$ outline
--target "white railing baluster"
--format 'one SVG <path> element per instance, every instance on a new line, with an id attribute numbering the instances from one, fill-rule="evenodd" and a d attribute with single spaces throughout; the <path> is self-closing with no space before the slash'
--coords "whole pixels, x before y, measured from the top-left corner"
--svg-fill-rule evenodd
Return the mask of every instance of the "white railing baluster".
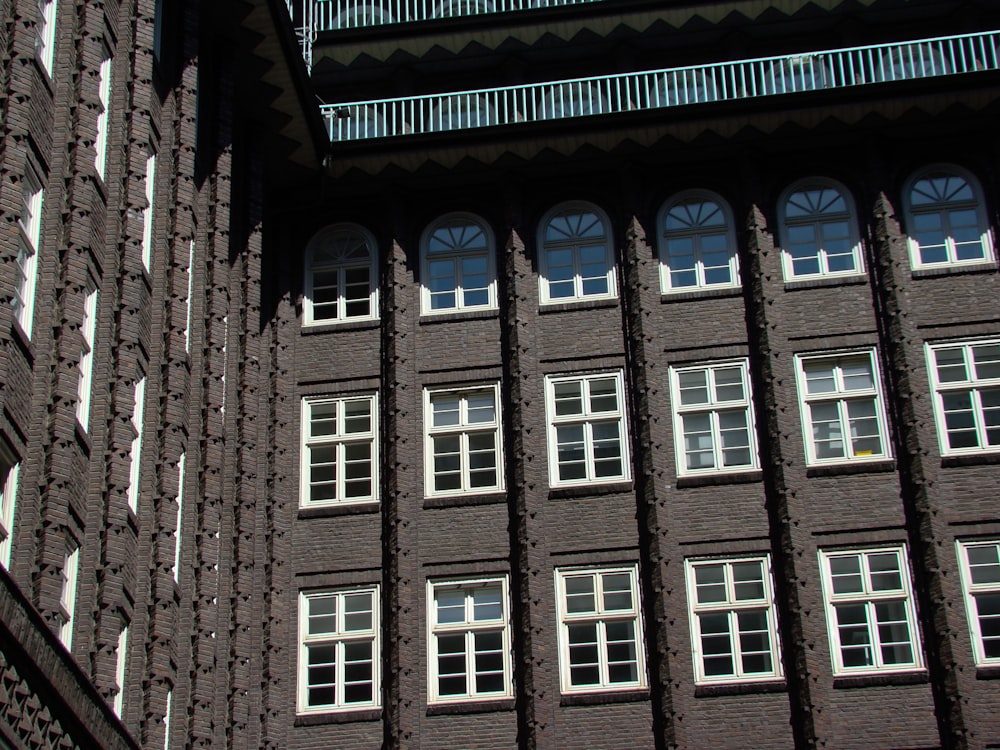
<path id="1" fill-rule="evenodd" d="M 330 139 L 336 141 L 393 136 L 544 120 L 743 99 L 826 88 L 839 88 L 1000 68 L 999 31 L 828 51 L 632 73 L 390 99 L 322 105 Z"/>

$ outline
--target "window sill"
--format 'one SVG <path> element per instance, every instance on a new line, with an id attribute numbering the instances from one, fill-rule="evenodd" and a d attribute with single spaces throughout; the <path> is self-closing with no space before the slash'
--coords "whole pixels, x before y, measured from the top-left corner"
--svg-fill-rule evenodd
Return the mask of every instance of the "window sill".
<path id="1" fill-rule="evenodd" d="M 661 292 L 660 300 L 662 304 L 666 304 L 706 298 L 723 298 L 742 297 L 743 291 L 739 285 L 734 287 L 704 288 L 699 288 L 683 291 Z"/>
<path id="2" fill-rule="evenodd" d="M 307 519 L 337 517 L 354 515 L 375 514 L 380 512 L 381 507 L 378 501 L 362 503 L 313 507 L 299 507 L 298 512 L 298 519 Z"/>
<path id="3" fill-rule="evenodd" d="M 428 706 L 426 712 L 426 716 L 471 714 L 500 712 L 511 712 L 515 710 L 515 701 L 512 697 L 492 700 L 433 704 Z"/>
<path id="4" fill-rule="evenodd" d="M 835 287 L 855 285 L 865 285 L 868 281 L 867 277 L 862 274 L 850 275 L 830 277 L 822 277 L 799 279 L 794 279 L 785 281 L 784 286 L 785 291 L 794 291 L 808 289 L 828 287 Z"/>
<path id="5" fill-rule="evenodd" d="M 705 698 L 768 693 L 782 693 L 787 691 L 786 682 L 782 679 L 775 679 L 758 682 L 744 682 L 720 684 L 704 684 L 695 686 L 695 698 Z"/>
<path id="6" fill-rule="evenodd" d="M 422 313 L 418 321 L 418 325 L 429 325 L 459 321 L 480 320 L 495 319 L 499 317 L 499 309 L 495 308 L 470 310 L 465 311 L 459 310 L 443 313 Z"/>
<path id="7" fill-rule="evenodd" d="M 926 278 L 930 278 L 960 274 L 974 274 L 995 273 L 998 267 L 997 263 L 993 261 L 984 261 L 960 265 L 943 265 L 935 267 L 912 269 L 912 278 L 917 279 Z"/>
<path id="8" fill-rule="evenodd" d="M 610 495 L 629 493 L 634 489 L 631 481 L 621 481 L 607 484 L 589 484 L 573 486 L 549 488 L 549 500 Z"/>
<path id="9" fill-rule="evenodd" d="M 377 709 L 354 710 L 338 712 L 297 715 L 294 721 L 294 727 L 309 726 L 316 726 L 330 724 L 340 724 L 358 722 L 367 722 L 380 721 L 382 717 L 382 709 Z"/>
<path id="10" fill-rule="evenodd" d="M 763 473 L 759 468 L 742 472 L 724 473 L 716 473 L 696 475 L 681 476 L 677 478 L 676 486 L 678 489 L 736 484 L 745 484 L 762 482 Z"/>
<path id="11" fill-rule="evenodd" d="M 847 689 L 873 687 L 924 684 L 929 682 L 928 674 L 924 670 L 911 672 L 883 673 L 835 677 L 833 683 L 833 689 Z"/>
<path id="12" fill-rule="evenodd" d="M 985 453 L 965 454 L 948 456 L 942 457 L 941 464 L 942 468 L 950 468 L 966 466 L 1000 464 L 1000 452 L 983 452 Z"/>
<path id="13" fill-rule="evenodd" d="M 381 325 L 379 319 L 363 319 L 365 320 L 322 323 L 303 323 L 300 328 L 302 335 L 306 335 L 330 333 L 340 331 L 354 331 L 376 329 Z"/>
<path id="14" fill-rule="evenodd" d="M 588 706 L 608 704 L 645 702 L 649 700 L 649 691 L 643 688 L 625 691 L 614 692 L 580 693 L 563 694 L 560 699 L 560 706 Z"/>
<path id="15" fill-rule="evenodd" d="M 620 302 L 616 296 L 611 298 L 603 298 L 590 300 L 586 299 L 561 302 L 544 302 L 540 304 L 539 310 L 539 314 L 544 314 L 603 308 L 617 308 Z"/>
<path id="16" fill-rule="evenodd" d="M 819 477 L 882 473 L 887 473 L 895 471 L 896 467 L 895 461 L 891 459 L 886 460 L 843 463 L 839 464 L 812 466 L 807 468 L 807 477 Z"/>
<path id="17" fill-rule="evenodd" d="M 423 508 L 427 509 L 461 507 L 506 504 L 507 494 L 501 491 L 489 494 L 433 497 L 424 498 Z"/>
<path id="18" fill-rule="evenodd" d="M 1000 665 L 995 666 L 982 666 L 977 668 L 976 673 L 976 680 L 1000 680 Z"/>

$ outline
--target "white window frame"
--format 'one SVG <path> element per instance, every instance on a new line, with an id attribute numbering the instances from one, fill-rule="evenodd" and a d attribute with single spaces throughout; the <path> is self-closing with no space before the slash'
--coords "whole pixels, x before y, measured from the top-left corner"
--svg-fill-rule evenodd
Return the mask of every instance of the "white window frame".
<path id="1" fill-rule="evenodd" d="M 427 581 L 428 604 L 428 703 L 470 702 L 510 697 L 513 695 L 512 652 L 510 628 L 509 590 L 507 576 L 472 579 Z M 461 657 L 465 660 L 462 673 L 466 681 L 466 692 L 442 694 L 440 687 L 440 666 L 439 638 L 459 635 L 464 641 Z M 476 684 L 478 675 L 476 635 L 500 632 L 500 647 L 502 690 L 479 690 Z M 475 593 L 487 588 L 499 588 L 500 618 L 475 620 Z M 438 593 L 457 592 L 461 594 L 464 617 L 461 622 L 439 623 Z"/>
<path id="2" fill-rule="evenodd" d="M 670 368 L 671 395 L 678 476 L 741 472 L 759 468 L 759 458 L 756 443 L 756 432 L 748 358 L 737 359 Z M 747 440 L 750 459 L 747 463 L 724 466 L 725 452 L 723 448 L 723 428 L 720 417 L 723 413 L 740 411 L 745 414 Z M 709 425 L 713 465 L 708 467 L 688 468 L 685 417 L 707 415 L 710 421 Z M 685 374 L 705 372 L 708 402 L 684 405 L 681 380 Z M 717 378 L 720 371 L 737 369 L 740 373 L 743 399 L 718 400 Z"/>
<path id="3" fill-rule="evenodd" d="M 935 416 L 941 454 L 945 456 L 979 453 L 991 453 L 1000 452 L 1000 437 L 991 445 L 989 441 L 990 431 L 987 421 L 988 409 L 997 409 L 983 404 L 984 391 L 1000 393 L 1000 377 L 978 377 L 974 352 L 976 347 L 989 346 L 1000 347 L 1000 339 L 983 339 L 979 340 L 948 342 L 926 345 L 930 381 L 934 399 Z M 977 446 L 951 448 L 944 401 L 946 395 L 968 393 L 970 409 Z M 938 354 L 944 350 L 961 350 L 966 376 L 963 380 L 944 382 L 940 379 L 938 368 Z"/>
<path id="4" fill-rule="evenodd" d="M 623 371 L 617 371 L 572 375 L 548 375 L 545 379 L 549 481 L 551 487 L 573 486 L 629 481 L 631 477 L 629 442 Z M 583 431 L 582 444 L 584 455 L 583 461 L 585 476 L 578 478 L 560 479 L 559 429 L 580 425 Z M 595 424 L 612 423 L 616 423 L 621 470 L 619 474 L 598 476 L 594 429 Z M 577 414 L 557 415 L 556 389 L 560 384 L 580 382 L 581 402 L 581 412 Z M 613 379 L 617 408 L 610 411 L 593 411 L 590 394 L 593 382 Z"/>
<path id="5" fill-rule="evenodd" d="M 453 388 L 429 388 L 424 390 L 425 440 L 425 496 L 441 496 L 496 493 L 504 490 L 504 469 L 502 445 L 499 383 L 494 384 Z M 459 442 L 457 454 L 459 464 L 458 469 L 459 487 L 452 489 L 436 489 L 437 466 L 436 439 L 456 438 Z M 490 485 L 472 486 L 472 458 L 474 454 L 470 441 L 473 436 L 480 436 L 486 434 L 491 435 L 496 481 Z M 444 399 L 458 399 L 457 423 L 453 425 L 434 426 L 434 403 Z M 489 421 L 470 422 L 470 397 L 481 396 L 489 393 L 493 401 L 493 419 Z"/>
<path id="6" fill-rule="evenodd" d="M 612 225 L 604 211 L 592 204 L 581 202 L 568 202 L 556 206 L 545 215 L 540 223 L 538 237 L 539 289 L 541 305 L 588 300 L 617 299 L 617 272 L 612 243 Z M 582 248 L 599 248 L 603 248 L 605 272 L 600 276 L 583 276 L 581 252 Z M 571 254 L 573 274 L 571 279 L 550 280 L 549 276 L 552 266 L 550 252 L 567 251 Z M 567 217 L 580 217 L 590 215 L 603 225 L 599 236 L 587 236 L 585 230 L 594 226 L 593 222 L 584 227 L 584 234 L 580 233 L 582 222 L 574 218 L 575 227 L 570 226 Z M 545 240 L 546 233 L 550 225 L 557 221 L 566 222 L 566 231 L 561 231 L 564 237 L 558 240 Z M 553 283 L 572 284 L 573 294 L 565 296 L 553 296 L 551 292 Z M 586 292 L 586 283 L 602 278 L 607 288 L 605 292 Z"/>
<path id="7" fill-rule="evenodd" d="M 642 689 L 646 687 L 645 648 L 637 565 L 555 569 L 555 585 L 559 623 L 558 640 L 559 646 L 560 680 L 562 693 L 592 693 Z M 599 678 L 597 682 L 574 685 L 572 676 L 570 626 L 594 624 L 595 628 Z M 611 682 L 608 645 L 608 624 L 631 622 L 636 666 L 636 680 Z M 594 582 L 594 609 L 583 613 L 570 613 L 567 602 L 567 579 L 590 576 Z M 604 606 L 603 599 L 605 576 L 628 575 L 632 606 L 627 608 L 609 609 Z"/>
<path id="8" fill-rule="evenodd" d="M 76 418 L 85 432 L 89 431 L 89 420 L 91 411 L 93 364 L 94 357 L 97 320 L 98 290 L 93 288 L 87 295 L 84 302 L 84 314 L 80 329 L 83 341 L 79 363 L 79 373 L 76 412 Z"/>
<path id="9" fill-rule="evenodd" d="M 736 240 L 731 209 L 726 201 L 716 193 L 705 190 L 688 190 L 671 197 L 662 207 L 657 215 L 659 268 L 660 272 L 661 293 L 668 294 L 711 289 L 738 288 L 741 284 Z M 694 268 L 673 268 L 671 264 L 672 258 L 669 248 L 671 241 L 690 239 Z M 724 235 L 728 259 L 727 265 L 706 266 L 705 256 L 712 251 L 704 247 L 707 240 Z M 730 280 L 723 282 L 708 282 L 708 272 L 726 267 Z M 673 280 L 676 273 L 694 273 L 695 284 L 674 284 Z M 673 228 L 666 226 L 672 217 L 688 226 L 682 228 Z M 716 213 L 722 218 L 722 224 L 708 223 Z M 715 205 L 715 211 L 708 207 Z"/>
<path id="10" fill-rule="evenodd" d="M 379 496 L 379 434 L 377 393 L 359 395 L 303 397 L 301 417 L 301 448 L 300 507 L 317 507 L 378 502 Z M 370 481 L 371 491 L 369 495 L 347 498 L 345 482 L 346 446 L 364 444 L 369 446 Z M 312 473 L 311 452 L 313 448 L 323 449 L 332 447 L 335 451 L 335 499 L 315 500 L 311 499 Z M 315 406 L 336 405 L 336 434 L 312 436 L 312 417 Z M 344 433 L 345 405 L 368 403 L 370 430 Z"/>
<path id="11" fill-rule="evenodd" d="M 6 451 L 0 450 L 0 485 L 0 543 L 0 564 L 6 569 L 10 568 L 11 556 L 13 545 L 14 525 L 16 514 L 16 504 L 19 482 L 20 462 L 7 458 Z"/>
<path id="12" fill-rule="evenodd" d="M 53 68 L 55 56 L 56 30 L 56 23 L 58 11 L 57 0 L 39 0 L 39 18 L 36 30 L 36 52 L 43 68 L 50 78 L 53 74 Z"/>
<path id="13" fill-rule="evenodd" d="M 379 591 L 378 584 L 345 589 L 304 590 L 299 593 L 297 712 L 301 714 L 328 713 L 379 708 L 381 696 L 381 673 Z M 344 654 L 346 644 L 370 643 L 372 678 L 372 697 L 371 701 L 346 702 L 344 688 Z M 309 705 L 308 659 L 310 646 L 326 646 L 332 645 L 336 648 L 335 665 L 335 700 L 331 703 Z M 310 600 L 330 597 L 336 600 L 336 631 L 317 635 L 308 634 L 308 619 Z M 369 595 L 371 603 L 371 628 L 345 631 L 344 602 L 346 597 Z"/>
<path id="14" fill-rule="evenodd" d="M 112 61 L 112 54 L 106 45 L 103 51 L 103 57 L 98 70 L 98 101 L 100 109 L 97 115 L 95 140 L 93 145 L 95 150 L 95 168 L 99 177 L 104 178 L 106 169 L 108 143 L 110 128 L 110 116 Z"/>
<path id="15" fill-rule="evenodd" d="M 179 456 L 177 467 L 178 473 L 178 493 L 176 499 L 177 508 L 176 512 L 174 538 L 174 556 L 172 568 L 172 575 L 175 582 L 179 581 L 180 564 L 182 547 L 183 526 L 184 485 L 186 477 L 186 451 Z"/>
<path id="16" fill-rule="evenodd" d="M 374 320 L 378 320 L 378 246 L 373 236 L 364 228 L 354 224 L 341 223 L 329 226 L 319 231 L 310 241 L 306 249 L 303 312 L 303 325 L 329 325 Z M 349 298 L 346 293 L 348 272 L 366 268 L 368 275 L 367 313 L 362 315 L 348 314 L 348 303 L 361 301 L 362 297 Z M 337 303 L 317 303 L 314 298 L 314 284 L 316 272 L 337 273 Z M 336 304 L 336 315 L 328 318 L 317 317 L 317 307 Z M 317 255 L 328 248 L 332 249 L 333 258 L 329 260 L 317 260 Z M 363 245 L 367 251 L 367 258 L 351 258 L 352 254 Z"/>
<path id="17" fill-rule="evenodd" d="M 976 666 L 993 666 L 1000 665 L 1000 653 L 994 656 L 986 655 L 985 640 L 981 620 L 986 616 L 995 623 L 1000 622 L 1000 614 L 988 613 L 984 615 L 980 613 L 979 597 L 988 596 L 1000 600 L 1000 575 L 994 581 L 977 582 L 973 580 L 972 563 L 969 554 L 972 549 L 991 549 L 997 561 L 995 565 L 998 575 L 1000 572 L 1000 540 L 957 540 L 956 544 L 966 611 Z M 991 635 L 990 640 L 1000 643 L 1000 638 Z"/>
<path id="18" fill-rule="evenodd" d="M 807 465 L 821 465 L 885 460 L 891 458 L 888 429 L 878 360 L 874 348 L 867 349 L 795 355 L 797 381 Z M 821 458 L 817 456 L 813 426 L 812 405 L 836 404 L 844 455 Z M 873 401 L 878 436 L 882 451 L 867 453 L 855 451 L 851 433 L 851 426 L 852 418 L 849 412 L 849 404 L 857 401 Z M 806 362 L 831 361 L 836 391 L 826 393 L 808 394 L 807 389 Z M 845 389 L 842 361 L 867 357 L 871 367 L 873 387 L 862 389 Z"/>
<path id="19" fill-rule="evenodd" d="M 172 711 L 172 706 L 173 688 L 167 690 L 167 692 L 163 717 L 164 737 L 164 750 L 169 750 L 170 746 L 171 715 Z"/>
<path id="20" fill-rule="evenodd" d="M 151 270 L 153 240 L 154 208 L 155 185 L 157 154 L 155 152 L 149 154 L 146 161 L 146 167 L 144 181 L 144 191 L 146 204 L 141 212 L 142 216 L 143 232 L 141 246 L 142 263 L 147 272 Z"/>
<path id="21" fill-rule="evenodd" d="M 116 650 L 115 685 L 117 689 L 113 699 L 113 710 L 117 717 L 121 718 L 124 705 L 125 687 L 125 681 L 128 657 L 128 647 L 129 625 L 125 623 L 119 633 Z"/>
<path id="22" fill-rule="evenodd" d="M 910 253 L 911 267 L 917 269 L 957 267 L 995 262 L 996 256 L 981 184 L 971 172 L 952 164 L 934 164 L 919 170 L 904 184 L 903 197 L 904 214 L 908 233 L 908 245 Z M 973 195 L 971 200 L 944 200 L 918 207 L 913 206 L 913 191 L 922 180 L 944 177 L 960 179 L 966 183 Z M 964 208 L 975 212 L 979 234 L 978 242 L 983 252 L 980 258 L 958 259 L 958 250 L 948 211 Z M 926 262 L 922 260 L 920 241 L 915 236 L 916 216 L 937 214 L 941 220 L 941 230 L 944 237 L 944 248 L 948 258 L 944 261 Z"/>
<path id="23" fill-rule="evenodd" d="M 127 497 L 128 506 L 133 513 L 137 511 L 140 488 L 141 462 L 143 435 L 146 377 L 142 376 L 134 385 L 133 404 L 133 409 L 130 421 L 134 434 L 129 453 L 130 470 Z"/>
<path id="24" fill-rule="evenodd" d="M 16 320 L 29 340 L 32 334 L 38 270 L 38 258 L 41 242 L 41 217 L 44 198 L 44 192 L 39 179 L 30 169 L 26 174 L 22 186 L 22 202 L 19 220 L 18 254 L 16 260 L 16 270 L 17 276 L 13 301 Z"/>
<path id="25" fill-rule="evenodd" d="M 741 682 L 756 682 L 780 679 L 782 675 L 770 556 L 765 554 L 722 558 L 688 558 L 685 564 L 694 672 L 696 684 L 715 684 Z M 702 628 L 702 616 L 721 616 L 726 616 L 727 624 L 726 636 L 729 640 L 729 654 L 733 667 L 729 674 L 709 675 L 705 667 L 704 637 L 719 636 L 720 633 L 705 634 Z M 746 669 L 743 662 L 744 653 L 742 636 L 748 632 L 741 627 L 740 614 L 764 612 L 767 627 L 762 631 L 750 631 L 764 634 L 769 642 L 767 652 L 772 669 L 753 672 Z M 722 568 L 723 576 L 722 585 L 725 597 L 722 601 L 699 602 L 698 571 L 709 567 Z M 736 567 L 742 564 L 759 565 L 762 575 L 760 597 L 739 597 L 736 583 L 746 583 L 736 579 Z"/>
<path id="26" fill-rule="evenodd" d="M 482 218 L 473 214 L 455 212 L 440 217 L 427 227 L 421 239 L 421 315 L 436 315 L 468 311 L 497 309 L 496 244 L 492 230 Z M 472 259 L 485 259 L 486 286 L 482 287 L 467 288 L 463 261 Z M 454 286 L 447 290 L 435 291 L 431 288 L 433 279 L 432 265 L 437 262 L 452 262 Z M 478 304 L 467 302 L 466 297 L 469 292 L 486 292 L 486 301 Z M 454 295 L 454 305 L 435 307 L 435 301 L 449 294 Z"/>
<path id="27" fill-rule="evenodd" d="M 794 183 L 784 190 L 779 200 L 779 238 L 782 248 L 783 273 L 785 281 L 795 281 L 805 279 L 852 277 L 863 275 L 865 271 L 856 210 L 851 192 L 840 183 L 825 177 L 811 177 Z M 830 253 L 820 232 L 824 225 L 846 222 L 854 268 L 846 270 L 830 270 Z M 791 242 L 791 228 L 805 226 L 812 227 L 814 231 L 814 242 L 819 270 L 815 272 L 796 273 L 793 256 L 789 249 Z M 788 206 L 793 197 L 802 194 L 810 196 L 810 203 L 814 209 L 809 215 L 798 217 L 788 217 Z M 816 202 L 821 199 L 827 206 L 832 198 L 827 191 L 834 191 L 844 204 L 844 211 L 827 212 Z M 844 252 L 837 256 L 847 256 Z"/>
<path id="28" fill-rule="evenodd" d="M 80 547 L 76 546 L 65 555 L 63 567 L 60 573 L 61 577 L 61 586 L 58 617 L 59 621 L 58 637 L 67 650 L 71 650 L 72 646 L 79 567 Z"/>
<path id="29" fill-rule="evenodd" d="M 910 578 L 906 549 L 903 545 L 870 548 L 825 550 L 818 550 L 832 665 L 836 676 L 860 674 L 919 671 L 923 669 L 921 648 Z M 913 658 L 910 663 L 886 664 L 882 652 L 882 627 L 885 623 L 877 618 L 877 604 L 887 602 L 902 602 L 905 620 L 889 622 L 905 622 L 909 633 L 908 645 Z M 842 644 L 836 606 L 853 605 L 864 605 L 866 637 L 872 664 L 859 666 L 845 666 L 842 648 L 861 644 Z M 834 558 L 859 557 L 863 592 L 835 593 L 831 565 Z M 871 558 L 882 555 L 896 554 L 900 588 L 875 592 L 872 582 Z"/>

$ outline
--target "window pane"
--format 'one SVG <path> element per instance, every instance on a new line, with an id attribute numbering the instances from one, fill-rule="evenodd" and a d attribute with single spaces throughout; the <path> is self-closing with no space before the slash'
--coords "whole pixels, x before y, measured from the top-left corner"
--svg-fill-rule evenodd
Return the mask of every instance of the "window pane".
<path id="1" fill-rule="evenodd" d="M 696 598 L 699 604 L 722 602 L 727 600 L 725 581 L 725 564 L 708 564 L 695 567 Z"/>
<path id="2" fill-rule="evenodd" d="M 566 595 L 566 611 L 571 614 L 582 613 L 596 613 L 596 597 L 594 587 L 594 577 L 589 576 L 572 576 L 564 578 L 564 584 Z"/>

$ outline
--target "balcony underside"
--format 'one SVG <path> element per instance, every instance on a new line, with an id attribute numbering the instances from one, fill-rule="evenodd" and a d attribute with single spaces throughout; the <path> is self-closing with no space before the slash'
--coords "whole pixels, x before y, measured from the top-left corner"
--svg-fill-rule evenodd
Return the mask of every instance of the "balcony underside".
<path id="1" fill-rule="evenodd" d="M 817 138 L 843 140 L 861 139 L 882 132 L 896 140 L 922 136 L 937 129 L 956 132 L 985 127 L 1000 131 L 1000 75 L 990 74 L 949 78 L 931 88 L 926 82 L 887 85 L 865 97 L 842 92 L 789 95 L 746 103 L 712 103 L 676 110 L 612 115 L 426 135 L 334 144 L 326 173 L 349 184 L 355 180 L 424 178 L 430 175 L 461 177 L 481 173 L 515 173 L 524 167 L 536 170 L 547 164 L 558 170 L 592 167 L 596 164 L 637 160 L 667 164 L 699 160 L 708 153 L 713 158 L 732 145 L 754 143 L 764 150 L 791 150 L 803 139 L 815 144 Z"/>

